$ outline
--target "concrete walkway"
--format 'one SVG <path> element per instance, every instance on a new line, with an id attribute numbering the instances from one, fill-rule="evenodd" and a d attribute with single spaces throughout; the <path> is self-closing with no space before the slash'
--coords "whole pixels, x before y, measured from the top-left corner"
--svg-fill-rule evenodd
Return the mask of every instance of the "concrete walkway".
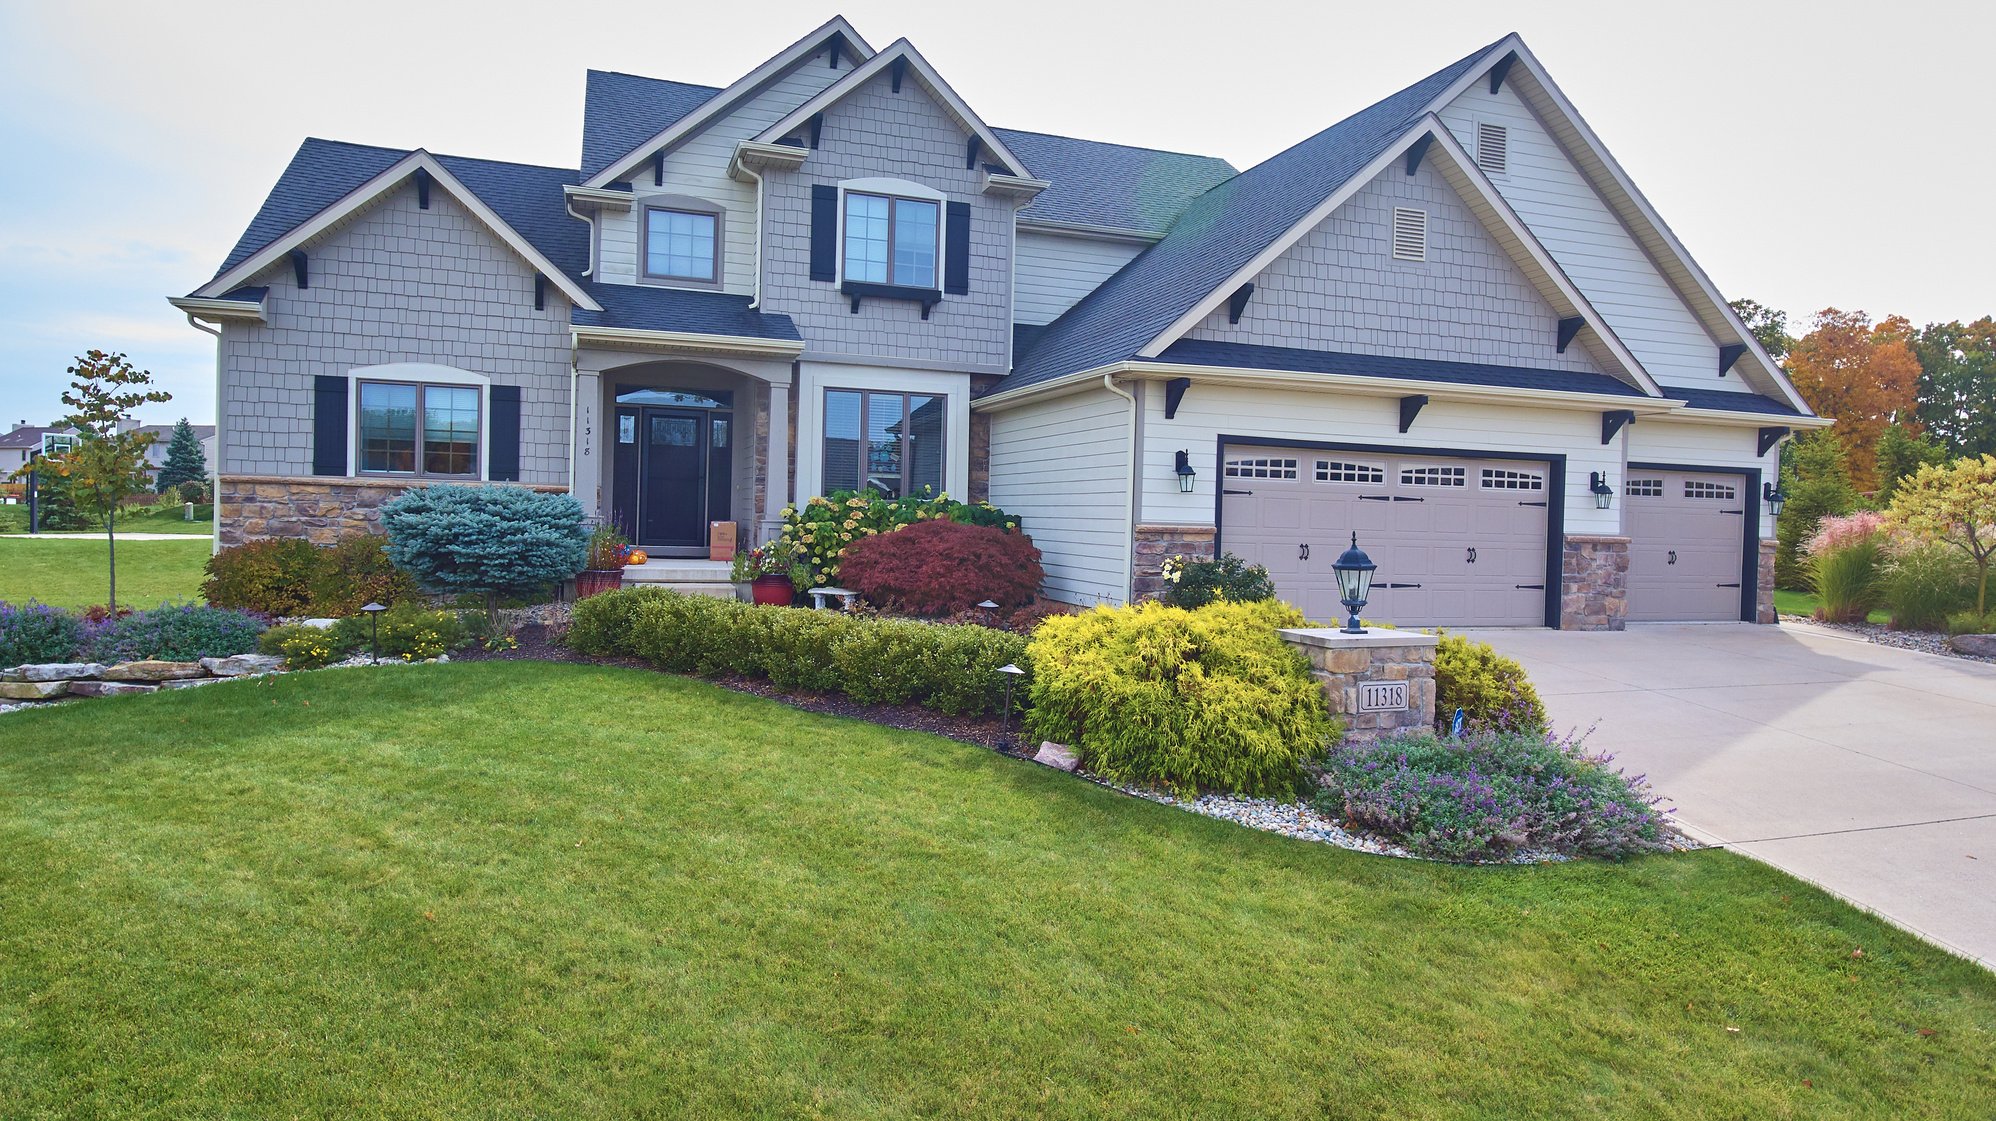
<path id="1" fill-rule="evenodd" d="M 174 533 L 119 532 L 116 536 L 118 541 L 151 541 L 184 540 L 212 543 L 212 534 Z M 45 532 L 40 534 L 0 534 L 0 539 L 59 540 L 90 540 L 107 541 L 107 534 L 100 532 Z"/>
<path id="2" fill-rule="evenodd" d="M 1646 773 L 1689 832 L 1786 870 L 1953 950 L 1996 969 L 1996 664 L 1888 648 L 1808 624 L 1633 627 L 1621 633 L 1490 630 L 1466 632 L 1523 661 L 1559 728 L 1597 726 L 1588 745 L 1612 752 L 1629 773 Z"/>

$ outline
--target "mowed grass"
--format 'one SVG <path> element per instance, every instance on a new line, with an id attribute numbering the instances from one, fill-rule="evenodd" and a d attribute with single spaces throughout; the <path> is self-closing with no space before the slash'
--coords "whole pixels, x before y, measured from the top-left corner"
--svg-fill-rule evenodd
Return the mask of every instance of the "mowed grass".
<path id="1" fill-rule="evenodd" d="M 1811 592 L 1783 589 L 1778 589 L 1773 593 L 1778 614 L 1813 617 L 1821 605 L 1820 597 Z M 1884 626 L 1890 623 L 1890 613 L 1882 608 L 1868 612 L 1867 621 Z"/>
<path id="2" fill-rule="evenodd" d="M 30 600 L 73 609 L 106 602 L 109 592 L 108 543 L 102 540 L 0 538 L 0 601 L 19 604 Z M 210 554 L 210 538 L 191 536 L 184 540 L 118 541 L 116 545 L 118 599 L 123 605 L 147 609 L 168 601 L 199 601 L 204 565 Z"/>
<path id="3" fill-rule="evenodd" d="M 0 716 L 0 1080 L 8 1117 L 1192 1117 L 1205 1118 L 1986 1117 L 1996 1081 L 1996 978 L 1768 868 L 1723 852 L 1558 866 L 1477 869 L 1379 858 L 1280 838 L 1117 795 L 1059 773 L 938 738 L 809 714 L 685 679 L 633 670 L 522 662 L 330 671 Z"/>
<path id="4" fill-rule="evenodd" d="M 175 504 L 130 509 L 120 513 L 117 522 L 118 532 L 168 533 L 211 536 L 213 531 L 213 509 L 212 505 L 196 504 L 192 521 L 186 519 L 184 506 Z M 11 505 L 0 505 L 0 533 L 29 533 L 28 506 L 18 503 Z M 102 532 L 103 526 L 97 522 L 88 532 Z"/>

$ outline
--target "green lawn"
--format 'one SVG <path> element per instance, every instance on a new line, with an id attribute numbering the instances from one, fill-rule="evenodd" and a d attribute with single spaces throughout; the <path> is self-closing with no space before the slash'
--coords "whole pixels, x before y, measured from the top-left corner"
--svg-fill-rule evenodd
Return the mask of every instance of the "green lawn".
<path id="1" fill-rule="evenodd" d="M 1777 588 L 1774 594 L 1777 611 L 1784 615 L 1799 615 L 1812 617 L 1820 606 L 1820 599 L 1815 593 Z M 1890 612 L 1881 609 L 1871 611 L 1867 617 L 1869 622 L 1886 626 L 1890 621 Z"/>
<path id="2" fill-rule="evenodd" d="M 1722 852 L 1563 866 L 1475 869 L 1377 858 L 1263 834 L 1113 794 L 1063 775 L 946 740 L 825 717 L 648 671 L 522 663 L 332 671 L 0 716 L 0 1075 L 10 1117 L 1112 1117 L 1401 1118 L 1971 1116 L 1986 1113 L 1996 1076 L 1996 978 L 1760 865 Z"/>
<path id="3" fill-rule="evenodd" d="M 211 536 L 213 529 L 213 507 L 209 505 L 196 505 L 192 522 L 186 519 L 183 505 L 175 505 L 168 507 L 149 507 L 122 512 L 118 519 L 118 532 L 178 533 Z M 28 509 L 24 504 L 0 505 L 0 534 L 27 533 L 29 529 Z M 99 523 L 91 530 L 100 533 L 103 527 Z"/>
<path id="4" fill-rule="evenodd" d="M 0 602 L 22 603 L 31 599 L 61 607 L 82 607 L 106 602 L 108 594 L 107 542 L 100 540 L 77 540 L 0 538 Z M 209 538 L 190 538 L 183 540 L 117 542 L 119 601 L 127 606 L 149 608 L 169 600 L 198 600 L 204 564 L 210 554 Z"/>

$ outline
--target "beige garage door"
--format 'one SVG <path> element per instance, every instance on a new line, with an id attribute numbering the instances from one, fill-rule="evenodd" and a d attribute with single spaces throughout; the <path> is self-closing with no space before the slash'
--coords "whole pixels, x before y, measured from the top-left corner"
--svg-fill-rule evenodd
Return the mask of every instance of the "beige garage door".
<path id="1" fill-rule="evenodd" d="M 1357 531 L 1361 546 L 1379 566 L 1365 617 L 1401 625 L 1544 625 L 1550 465 L 1534 462 L 1475 460 L 1229 445 L 1222 456 L 1221 546 L 1270 570 L 1280 596 L 1320 623 L 1343 619 L 1332 564 Z"/>
<path id="2" fill-rule="evenodd" d="M 1631 539 L 1628 581 L 1628 618 L 1632 621 L 1736 621 L 1741 617 L 1742 555 L 1748 494 L 1744 475 L 1656 470 L 1630 467 L 1624 489 L 1627 530 Z"/>

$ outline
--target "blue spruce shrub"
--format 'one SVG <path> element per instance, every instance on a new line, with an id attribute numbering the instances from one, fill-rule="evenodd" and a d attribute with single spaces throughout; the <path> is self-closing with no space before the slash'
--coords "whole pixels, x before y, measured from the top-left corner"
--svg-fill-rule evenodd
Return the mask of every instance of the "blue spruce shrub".
<path id="1" fill-rule="evenodd" d="M 582 506 L 569 495 L 549 494 L 509 485 L 436 485 L 412 489 L 381 508 L 389 558 L 431 591 L 480 594 L 485 597 L 488 616 L 496 627 L 498 602 L 502 596 L 534 594 L 575 575 L 585 564 L 587 537 Z"/>

